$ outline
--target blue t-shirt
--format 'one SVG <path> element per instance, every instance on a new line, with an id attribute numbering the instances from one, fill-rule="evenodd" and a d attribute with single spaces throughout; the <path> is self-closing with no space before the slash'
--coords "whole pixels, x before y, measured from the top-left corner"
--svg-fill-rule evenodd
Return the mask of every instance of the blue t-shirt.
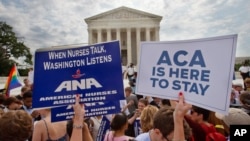
<path id="1" fill-rule="evenodd" d="M 150 141 L 150 136 L 148 132 L 147 133 L 139 134 L 141 135 L 137 136 L 135 140 L 138 141 Z"/>

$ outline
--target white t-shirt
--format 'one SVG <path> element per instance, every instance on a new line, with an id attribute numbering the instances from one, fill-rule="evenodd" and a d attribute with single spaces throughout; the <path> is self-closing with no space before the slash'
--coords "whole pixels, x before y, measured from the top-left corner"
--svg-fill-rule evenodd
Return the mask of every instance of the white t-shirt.
<path id="1" fill-rule="evenodd" d="M 126 70 L 126 66 L 122 66 L 122 73 L 125 73 Z"/>
<path id="2" fill-rule="evenodd" d="M 133 138 L 125 135 L 118 137 L 114 137 L 114 132 L 113 131 L 109 131 L 105 136 L 104 141 L 130 141 L 128 140 Z"/>
<path id="3" fill-rule="evenodd" d="M 128 75 L 134 75 L 135 71 L 136 71 L 134 67 L 128 67 L 127 71 Z"/>
<path id="4" fill-rule="evenodd" d="M 248 73 L 246 72 L 250 71 L 250 67 L 248 66 L 241 66 L 239 69 L 239 71 L 243 73 Z"/>
<path id="5" fill-rule="evenodd" d="M 92 127 L 93 139 L 95 141 L 96 139 L 98 134 L 98 130 L 99 130 L 102 119 L 103 118 L 98 119 L 97 117 L 91 117 L 92 122 L 93 120 L 94 126 Z"/>
<path id="6" fill-rule="evenodd" d="M 125 100 L 120 100 L 120 107 L 121 109 L 127 105 L 127 101 Z M 127 109 L 124 111 L 126 115 L 129 115 L 130 113 L 128 109 Z"/>
<path id="7" fill-rule="evenodd" d="M 141 135 L 137 136 L 135 140 L 140 141 L 150 141 L 150 136 L 148 132 L 147 133 L 139 134 Z"/>
<path id="8" fill-rule="evenodd" d="M 28 79 L 32 85 L 33 83 L 34 73 L 33 69 L 32 71 L 29 71 L 28 74 Z"/>

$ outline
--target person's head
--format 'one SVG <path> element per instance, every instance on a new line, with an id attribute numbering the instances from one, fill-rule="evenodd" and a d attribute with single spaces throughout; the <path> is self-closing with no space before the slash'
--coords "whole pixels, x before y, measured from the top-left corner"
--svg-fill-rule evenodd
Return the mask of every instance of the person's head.
<path id="1" fill-rule="evenodd" d="M 155 135 L 155 140 L 160 141 L 171 141 L 173 138 L 174 124 L 174 120 L 173 115 L 174 109 L 173 109 L 170 107 L 165 107 L 161 109 L 154 115 L 153 124 L 153 131 L 156 136 Z M 188 139 L 190 137 L 191 133 L 191 129 L 188 124 L 187 124 L 185 120 L 183 120 L 184 124 L 184 129 L 185 139 Z"/>
<path id="2" fill-rule="evenodd" d="M 160 108 L 172 106 L 170 104 L 170 101 L 167 99 L 162 99 L 160 103 Z"/>
<path id="3" fill-rule="evenodd" d="M 125 90 L 125 95 L 126 97 L 130 96 L 130 95 L 132 92 L 132 88 L 130 87 L 126 87 Z"/>
<path id="4" fill-rule="evenodd" d="M 120 130 L 124 130 L 125 131 L 128 127 L 128 121 L 127 116 L 123 113 L 118 113 L 120 114 L 115 114 L 112 120 L 111 121 L 111 125 L 110 123 L 111 130 L 116 131 Z"/>
<path id="5" fill-rule="evenodd" d="M 152 97 L 154 101 L 157 105 L 160 105 L 161 99 L 161 98 L 156 97 Z"/>
<path id="6" fill-rule="evenodd" d="M 246 78 L 244 82 L 246 86 L 246 88 L 250 88 L 250 78 Z"/>
<path id="7" fill-rule="evenodd" d="M 18 105 L 22 104 L 17 98 L 13 97 L 9 97 L 4 101 L 4 105 L 10 110 L 15 110 L 19 109 L 20 106 Z"/>
<path id="8" fill-rule="evenodd" d="M 24 93 L 31 90 L 30 87 L 24 86 L 21 88 L 21 94 L 25 94 Z"/>
<path id="9" fill-rule="evenodd" d="M 0 140 L 3 141 L 24 141 L 30 137 L 32 132 L 32 117 L 26 112 L 22 110 L 18 110 L 16 111 L 10 111 L 6 113 L 1 117 L 0 124 Z"/>
<path id="10" fill-rule="evenodd" d="M 154 114 L 158 111 L 158 108 L 155 106 L 149 105 L 142 110 L 140 118 L 141 128 L 143 132 L 147 132 L 152 129 L 153 129 L 153 118 Z"/>
<path id="11" fill-rule="evenodd" d="M 243 64 L 243 66 L 248 66 L 248 62 L 246 61 L 244 61 Z"/>
<path id="12" fill-rule="evenodd" d="M 138 105 L 138 109 L 140 112 L 149 104 L 147 99 L 141 98 L 140 100 L 139 98 Z"/>
<path id="13" fill-rule="evenodd" d="M 32 92 L 30 91 L 28 91 L 24 93 L 23 96 L 23 101 L 24 105 L 28 108 L 31 108 L 32 106 Z"/>
<path id="14" fill-rule="evenodd" d="M 204 122 L 202 121 L 207 121 L 209 117 L 210 113 L 210 111 L 206 109 L 201 108 L 193 105 L 191 111 L 191 119 L 196 122 L 199 123 Z"/>
<path id="15" fill-rule="evenodd" d="M 26 87 L 27 85 L 29 88 L 30 84 L 30 83 L 28 79 L 26 77 L 23 81 Z"/>
<path id="16" fill-rule="evenodd" d="M 6 96 L 4 94 L 0 94 L 0 105 L 5 103 L 3 102 L 6 100 Z"/>
<path id="17" fill-rule="evenodd" d="M 250 92 L 249 91 L 245 91 L 241 93 L 239 98 L 241 103 L 246 106 L 249 106 L 250 108 Z"/>
<path id="18" fill-rule="evenodd" d="M 135 65 L 132 63 L 130 63 L 130 67 L 133 67 Z"/>
<path id="19" fill-rule="evenodd" d="M 239 92 L 243 90 L 243 85 L 240 83 L 235 83 L 234 85 L 233 83 L 233 88 L 237 91 Z"/>
<path id="20" fill-rule="evenodd" d="M 232 89 L 231 92 L 230 100 L 234 100 L 236 97 L 236 93 L 234 89 Z"/>
<path id="21" fill-rule="evenodd" d="M 215 114 L 217 118 L 218 118 L 224 121 L 224 122 L 229 128 L 230 126 L 231 125 L 235 125 L 233 124 L 240 125 L 249 125 L 250 121 L 250 117 L 247 113 L 240 109 L 236 108 L 229 108 L 229 112 L 228 115 L 223 115 L 219 113 L 217 113 Z"/>

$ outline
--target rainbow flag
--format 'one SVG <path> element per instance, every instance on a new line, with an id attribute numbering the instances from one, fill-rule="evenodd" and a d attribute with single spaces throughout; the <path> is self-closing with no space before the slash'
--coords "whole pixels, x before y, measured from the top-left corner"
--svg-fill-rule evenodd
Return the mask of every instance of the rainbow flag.
<path id="1" fill-rule="evenodd" d="M 14 65 L 11 70 L 8 77 L 7 81 L 5 85 L 5 93 L 8 98 L 9 96 L 10 90 L 18 87 L 22 86 L 22 85 L 19 80 L 18 77 L 18 71 L 16 65 Z"/>

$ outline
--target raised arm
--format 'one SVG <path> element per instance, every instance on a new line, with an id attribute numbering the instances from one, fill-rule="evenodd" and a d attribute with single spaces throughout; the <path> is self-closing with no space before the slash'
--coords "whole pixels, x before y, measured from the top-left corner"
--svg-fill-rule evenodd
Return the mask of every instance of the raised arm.
<path id="1" fill-rule="evenodd" d="M 77 94 L 75 101 L 76 99 L 75 105 L 73 107 L 75 114 L 73 121 L 73 127 L 72 134 L 70 140 L 71 141 L 82 141 L 83 134 L 82 129 L 84 130 L 87 128 L 83 126 L 87 126 L 83 123 L 83 120 L 85 113 L 84 107 L 83 107 L 79 104 L 80 100 L 80 98 Z"/>
<path id="2" fill-rule="evenodd" d="M 192 106 L 189 104 L 185 103 L 183 94 L 181 93 L 179 93 L 179 100 L 176 104 L 174 114 L 173 112 L 174 120 L 174 137 L 173 141 L 185 141 L 184 127 L 183 123 L 184 117 L 188 110 L 191 109 Z"/>

